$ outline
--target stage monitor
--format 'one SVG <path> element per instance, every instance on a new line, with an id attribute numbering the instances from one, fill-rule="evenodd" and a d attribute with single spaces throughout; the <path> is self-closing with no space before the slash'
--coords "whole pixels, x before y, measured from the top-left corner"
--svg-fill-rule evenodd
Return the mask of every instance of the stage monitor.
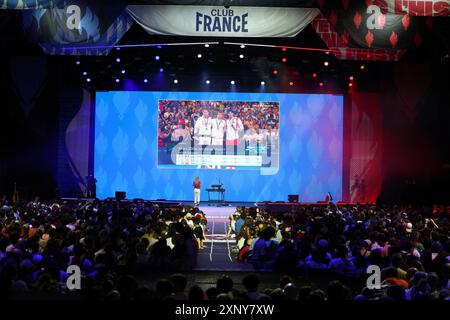
<path id="1" fill-rule="evenodd" d="M 116 191 L 115 194 L 115 199 L 118 201 L 125 200 L 126 198 L 126 192 L 122 191 Z"/>
<path id="2" fill-rule="evenodd" d="M 161 198 L 180 201 L 193 200 L 192 180 L 198 176 L 202 184 L 202 201 L 207 197 L 205 187 L 223 183 L 226 201 L 251 202 L 284 199 L 291 194 L 302 194 L 302 201 L 313 202 L 322 199 L 329 190 L 338 199 L 342 197 L 343 97 L 339 95 L 325 94 L 306 94 L 211 92 L 159 92 L 114 91 L 96 93 L 94 173 L 97 180 L 97 197 L 102 198 L 110 197 L 117 190 L 124 190 L 130 198 L 156 199 Z"/>

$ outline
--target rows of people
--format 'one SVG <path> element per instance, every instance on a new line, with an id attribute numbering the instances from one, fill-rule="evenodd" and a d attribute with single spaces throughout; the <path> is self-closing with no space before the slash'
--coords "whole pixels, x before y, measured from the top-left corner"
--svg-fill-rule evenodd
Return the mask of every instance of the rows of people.
<path id="1" fill-rule="evenodd" d="M 121 203 L 112 200 L 63 202 L 46 205 L 38 201 L 9 204 L 4 198 L 1 209 L 0 270 L 0 291 L 2 295 L 20 292 L 66 292 L 67 266 L 76 264 L 81 268 L 86 288 L 97 287 L 102 282 L 110 292 L 117 286 L 122 286 L 121 281 L 135 283 L 127 274 L 133 275 L 148 271 L 190 271 L 196 266 L 197 254 L 204 246 L 207 222 L 204 214 L 199 209 L 186 206 L 163 208 L 149 202 L 139 201 Z M 252 263 L 256 271 L 273 270 L 283 273 L 308 275 L 317 272 L 333 274 L 337 277 L 365 279 L 368 265 L 377 265 L 380 269 L 385 293 L 391 289 L 408 299 L 441 295 L 446 297 L 450 276 L 450 210 L 445 208 L 379 207 L 364 205 L 338 207 L 331 204 L 327 206 L 294 206 L 291 212 L 274 213 L 256 208 L 239 208 L 230 218 L 230 235 L 236 238 L 235 254 L 240 263 Z M 368 290 L 361 298 L 371 298 Z"/>

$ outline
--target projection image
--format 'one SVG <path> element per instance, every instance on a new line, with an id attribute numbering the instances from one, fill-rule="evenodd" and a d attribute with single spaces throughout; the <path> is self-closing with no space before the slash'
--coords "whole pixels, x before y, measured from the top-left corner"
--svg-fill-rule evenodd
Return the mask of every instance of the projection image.
<path id="1" fill-rule="evenodd" d="M 158 122 L 158 168 L 179 168 L 230 169 L 260 169 L 261 167 L 278 168 L 279 102 L 218 101 L 188 101 L 160 100 L 158 106 L 159 113 Z M 272 157 L 278 159 L 272 161 Z"/>
<path id="2" fill-rule="evenodd" d="M 97 180 L 97 196 L 101 198 L 114 197 L 116 191 L 126 191 L 128 199 L 139 198 L 151 200 L 161 199 L 184 201 L 193 201 L 192 182 L 197 175 L 202 183 L 202 201 L 207 200 L 206 188 L 220 183 L 225 190 L 225 201 L 255 202 L 260 201 L 287 201 L 288 194 L 298 194 L 301 202 L 313 202 L 323 200 L 328 191 L 336 201 L 342 199 L 343 99 L 341 95 L 317 94 L 174 92 L 113 91 L 96 93 L 94 174 Z"/>

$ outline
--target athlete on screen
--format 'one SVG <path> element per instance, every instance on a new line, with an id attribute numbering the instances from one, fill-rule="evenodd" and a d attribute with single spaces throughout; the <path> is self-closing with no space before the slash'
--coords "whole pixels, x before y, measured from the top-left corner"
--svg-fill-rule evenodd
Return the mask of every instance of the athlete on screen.
<path id="1" fill-rule="evenodd" d="M 194 139 L 198 141 L 199 146 L 204 146 L 211 145 L 212 123 L 212 119 L 210 118 L 209 111 L 205 109 L 202 112 L 202 116 L 198 118 L 196 122 L 195 121 L 194 134 Z"/>
<path id="2" fill-rule="evenodd" d="M 211 143 L 219 153 L 222 153 L 223 149 L 224 140 L 224 136 L 226 125 L 226 121 L 222 112 L 218 112 L 216 118 L 212 120 L 212 143 Z"/>
<path id="3" fill-rule="evenodd" d="M 239 141 L 239 136 L 240 132 L 244 130 L 244 127 L 242 121 L 237 117 L 235 115 L 232 111 L 228 111 L 228 119 L 226 123 L 226 145 L 229 146 L 237 146 Z"/>

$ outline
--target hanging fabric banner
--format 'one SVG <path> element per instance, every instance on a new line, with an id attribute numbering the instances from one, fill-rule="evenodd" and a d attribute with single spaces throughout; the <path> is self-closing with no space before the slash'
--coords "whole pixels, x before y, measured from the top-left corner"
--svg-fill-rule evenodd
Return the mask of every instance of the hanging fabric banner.
<path id="1" fill-rule="evenodd" d="M 235 37 L 294 37 L 304 29 L 318 14 L 320 10 L 313 8 L 245 7 L 232 7 L 228 8 L 211 6 L 207 7 L 187 6 L 131 5 L 127 7 L 128 14 L 150 34 L 194 36 Z"/>
<path id="2" fill-rule="evenodd" d="M 443 1 L 431 0 L 414 1 L 406 0 L 374 0 L 372 5 L 378 6 L 383 13 L 388 13 L 400 15 L 408 14 L 412 16 L 450 16 L 450 0 Z"/>
<path id="3" fill-rule="evenodd" d="M 427 20 L 406 14 L 396 14 L 385 12 L 377 5 L 375 0 L 353 2 L 341 0 L 343 1 L 327 1 L 320 4 L 321 14 L 312 21 L 313 27 L 330 48 L 337 48 L 342 59 L 374 60 L 396 61 L 403 55 L 406 49 L 420 47 L 423 39 L 430 30 Z"/>
<path id="4" fill-rule="evenodd" d="M 238 6 L 281 7 L 316 7 L 316 0 L 237 0 L 188 0 L 190 1 L 182 0 L 140 0 L 133 3 L 138 3 L 144 5 L 183 5 L 212 6 L 231 6 L 235 7 Z"/>
<path id="5" fill-rule="evenodd" d="M 46 9 L 55 7 L 63 5 L 67 0 L 0 0 L 0 9 L 12 9 L 16 10 L 39 9 Z"/>
<path id="6" fill-rule="evenodd" d="M 58 8 L 35 10 L 23 10 L 23 23 L 26 34 L 34 41 L 38 42 L 43 49 L 45 53 L 55 55 L 107 55 L 111 49 L 131 27 L 133 21 L 126 12 L 124 7 L 116 6 L 86 6 L 80 4 L 76 5 L 69 5 L 62 8 Z"/>

